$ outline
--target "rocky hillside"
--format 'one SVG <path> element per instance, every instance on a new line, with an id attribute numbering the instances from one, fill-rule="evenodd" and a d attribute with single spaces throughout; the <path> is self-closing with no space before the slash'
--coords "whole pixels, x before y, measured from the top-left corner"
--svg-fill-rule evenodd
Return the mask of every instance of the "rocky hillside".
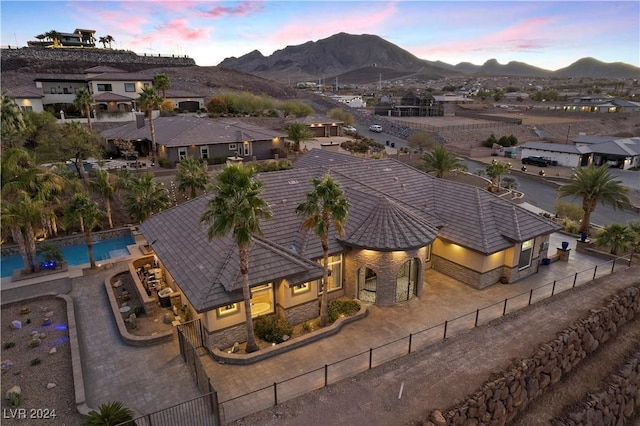
<path id="1" fill-rule="evenodd" d="M 420 59 L 403 49 L 375 35 L 355 35 L 340 33 L 328 38 L 295 46 L 289 46 L 266 57 L 256 50 L 239 58 L 233 57 L 225 59 L 219 66 L 239 70 L 281 82 L 292 81 L 315 81 L 319 78 L 332 82 L 336 78 L 345 84 L 371 83 L 380 79 L 410 76 L 415 79 L 431 80 L 453 75 L 472 74 L 510 76 L 596 78 L 634 78 L 640 75 L 640 68 L 625 63 L 606 63 L 590 58 L 582 59 L 567 67 L 554 72 L 520 62 L 512 61 L 504 65 L 499 63 L 494 59 L 490 59 L 480 66 L 464 62 L 454 65 L 438 61 L 431 61 Z"/>

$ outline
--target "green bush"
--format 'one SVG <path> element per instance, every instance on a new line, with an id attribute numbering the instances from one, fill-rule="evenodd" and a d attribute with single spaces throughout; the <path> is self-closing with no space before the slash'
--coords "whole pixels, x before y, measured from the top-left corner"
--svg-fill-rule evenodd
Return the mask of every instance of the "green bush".
<path id="1" fill-rule="evenodd" d="M 227 161 L 227 157 L 214 157 L 212 158 L 207 158 L 207 160 L 206 160 L 208 165 L 214 165 L 223 164 Z"/>
<path id="2" fill-rule="evenodd" d="M 254 328 L 256 335 L 263 340 L 272 343 L 280 343 L 285 341 L 284 336 L 288 336 L 290 337 L 293 331 L 293 326 L 286 320 L 272 315 L 270 316 L 264 316 L 260 317 L 255 320 Z"/>
<path id="3" fill-rule="evenodd" d="M 101 404 L 98 408 L 98 410 L 91 410 L 81 423 L 86 426 L 107 426 L 123 424 L 134 425 L 133 418 L 133 412 L 119 401 L 118 401 Z"/>
<path id="4" fill-rule="evenodd" d="M 257 162 L 252 164 L 254 169 L 256 173 L 273 171 L 284 170 L 291 168 L 291 161 L 285 159 L 280 160 L 269 160 L 262 162 Z"/>
<path id="5" fill-rule="evenodd" d="M 580 223 L 576 221 L 566 218 L 561 221 L 561 223 L 564 231 L 571 234 L 578 234 L 580 229 Z"/>
<path id="6" fill-rule="evenodd" d="M 8 392 L 5 398 L 9 401 L 8 402 L 11 407 L 19 407 L 22 401 L 22 397 L 20 393 L 12 392 Z"/>
<path id="7" fill-rule="evenodd" d="M 54 261 L 60 263 L 64 261 L 63 253 L 61 249 L 56 245 L 52 243 L 44 243 L 39 248 L 39 254 L 41 261 L 46 262 Z"/>
<path id="8" fill-rule="evenodd" d="M 158 164 L 161 166 L 159 167 L 167 168 L 171 168 L 171 164 L 169 160 L 163 157 L 159 158 L 158 159 Z"/>
<path id="9" fill-rule="evenodd" d="M 360 305 L 358 301 L 354 300 L 333 299 L 328 302 L 327 310 L 330 322 L 333 322 L 339 318 L 345 316 L 350 316 L 356 314 L 360 309 Z"/>
<path id="10" fill-rule="evenodd" d="M 561 201 L 557 201 L 554 206 L 554 210 L 557 217 L 562 219 L 565 218 L 569 219 L 573 221 L 580 221 L 584 214 L 582 207 L 578 204 Z"/>
<path id="11" fill-rule="evenodd" d="M 497 144 L 498 142 L 498 141 L 493 133 L 486 139 L 486 140 L 482 142 L 482 146 L 485 147 L 492 148 L 494 144 Z"/>

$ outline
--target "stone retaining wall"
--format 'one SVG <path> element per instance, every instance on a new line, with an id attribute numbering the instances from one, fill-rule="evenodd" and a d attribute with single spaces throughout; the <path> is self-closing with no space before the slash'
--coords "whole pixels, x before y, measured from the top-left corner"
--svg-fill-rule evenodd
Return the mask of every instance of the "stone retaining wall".
<path id="1" fill-rule="evenodd" d="M 86 237 L 84 233 L 79 233 L 75 235 L 49 239 L 36 243 L 36 249 L 39 250 L 41 245 L 50 243 L 62 248 L 86 243 Z M 92 238 L 94 243 L 99 241 L 118 238 L 128 236 L 132 232 L 130 227 L 124 227 L 122 228 L 113 229 L 97 232 L 92 232 Z M 0 248 L 2 257 L 20 254 L 19 247 L 17 244 Z"/>
<path id="2" fill-rule="evenodd" d="M 640 404 L 640 360 L 640 350 L 631 356 L 620 370 L 613 374 L 601 392 L 591 394 L 562 418 L 555 420 L 554 425 L 559 426 L 563 425 L 572 426 L 586 424 L 591 425 L 626 424 L 631 418 L 635 410 Z M 625 419 L 621 423 L 620 419 Z"/>
<path id="3" fill-rule="evenodd" d="M 120 66 L 130 71 L 161 66 L 196 66 L 195 59 L 183 56 L 139 55 L 131 51 L 102 49 L 96 48 L 50 48 L 22 47 L 24 48 L 1 49 L 0 54 L 3 71 L 18 70 L 32 64 L 51 62 L 67 62 L 71 63 Z"/>
<path id="4" fill-rule="evenodd" d="M 543 394 L 555 383 L 559 381 L 600 345 L 616 335 L 618 327 L 633 319 L 640 311 L 640 286 L 631 286 L 615 295 L 606 307 L 592 310 L 590 316 L 576 322 L 559 333 L 557 338 L 541 345 L 537 351 L 531 358 L 514 361 L 513 365 L 501 373 L 498 378 L 488 382 L 461 403 L 443 413 L 436 409 L 430 415 L 428 425 L 506 424 L 526 409 L 528 403 Z M 618 399 L 610 397 L 606 399 L 608 405 L 618 405 Z M 640 393 L 635 395 L 635 407 L 640 403 Z M 635 369 L 636 373 L 638 368 L 636 363 Z"/>

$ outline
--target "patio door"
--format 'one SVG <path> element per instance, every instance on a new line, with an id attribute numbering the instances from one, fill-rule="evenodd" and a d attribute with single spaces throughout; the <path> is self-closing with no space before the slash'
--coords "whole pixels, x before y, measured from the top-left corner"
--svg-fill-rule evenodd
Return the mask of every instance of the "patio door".
<path id="1" fill-rule="evenodd" d="M 397 275 L 396 288 L 396 302 L 402 302 L 410 299 L 417 294 L 417 282 L 420 262 L 417 258 L 413 258 L 404 263 L 400 268 Z"/>

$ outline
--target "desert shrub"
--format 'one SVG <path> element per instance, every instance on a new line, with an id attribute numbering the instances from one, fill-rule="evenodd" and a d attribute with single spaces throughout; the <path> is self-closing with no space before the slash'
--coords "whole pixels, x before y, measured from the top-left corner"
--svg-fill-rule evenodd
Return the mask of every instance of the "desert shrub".
<path id="1" fill-rule="evenodd" d="M 555 213 L 558 218 L 565 218 L 569 219 L 573 221 L 579 221 L 582 219 L 584 212 L 581 206 L 578 204 L 561 201 L 560 200 L 555 203 L 554 208 Z"/>
<path id="2" fill-rule="evenodd" d="M 5 349 L 9 349 L 16 346 L 15 342 L 8 342 L 4 344 L 4 349 L 7 350 Z"/>
<path id="3" fill-rule="evenodd" d="M 125 424 L 129 424 L 133 425 L 133 413 L 130 409 L 125 407 L 122 402 L 118 401 L 105 403 L 100 405 L 97 410 L 91 410 L 84 419 L 82 424 L 85 426 L 103 426 Z"/>
<path id="4" fill-rule="evenodd" d="M 291 336 L 293 329 L 292 325 L 285 319 L 274 316 L 263 316 L 256 319 L 254 328 L 256 335 L 263 340 L 272 343 L 280 343 L 285 341 L 284 336 Z"/>
<path id="5" fill-rule="evenodd" d="M 31 360 L 30 363 L 31 366 L 35 366 L 40 364 L 42 362 L 40 358 L 35 358 Z"/>
<path id="6" fill-rule="evenodd" d="M 580 223 L 577 221 L 572 220 L 567 218 L 564 218 L 561 222 L 562 227 L 563 225 L 563 230 L 568 233 L 574 234 L 578 234 L 580 229 Z"/>
<path id="7" fill-rule="evenodd" d="M 268 160 L 264 162 L 257 162 L 252 165 L 256 173 L 273 171 L 284 170 L 291 168 L 291 161 L 286 159 L 281 160 Z"/>
<path id="8" fill-rule="evenodd" d="M 360 306 L 359 302 L 355 300 L 333 299 L 328 302 L 327 310 L 330 322 L 333 322 L 339 318 L 345 316 L 350 316 L 355 314 L 360 310 Z"/>
<path id="9" fill-rule="evenodd" d="M 499 142 L 498 141 L 495 135 L 492 133 L 486 140 L 482 142 L 482 146 L 485 147 L 492 148 L 494 144 L 496 144 Z"/>
<path id="10" fill-rule="evenodd" d="M 519 183 L 517 179 L 513 176 L 504 176 L 502 179 L 502 184 L 503 188 L 510 189 L 516 189 L 519 187 Z"/>
<path id="11" fill-rule="evenodd" d="M 39 248 L 39 255 L 42 262 L 47 262 L 54 261 L 59 263 L 64 261 L 64 259 L 62 250 L 56 245 L 52 243 L 44 243 Z"/>
<path id="12" fill-rule="evenodd" d="M 13 392 L 8 392 L 5 398 L 9 401 L 8 402 L 11 407 L 19 407 L 22 401 L 22 397 L 21 393 Z"/>
<path id="13" fill-rule="evenodd" d="M 384 149 L 384 146 L 372 139 L 367 138 L 360 140 L 351 140 L 341 143 L 341 148 L 342 148 L 350 152 L 359 153 L 367 153 L 370 149 L 375 152 Z"/>
<path id="14" fill-rule="evenodd" d="M 171 164 L 169 160 L 163 157 L 159 157 L 161 158 L 158 158 L 158 164 L 161 166 L 159 167 L 167 168 L 171 168 Z"/>

